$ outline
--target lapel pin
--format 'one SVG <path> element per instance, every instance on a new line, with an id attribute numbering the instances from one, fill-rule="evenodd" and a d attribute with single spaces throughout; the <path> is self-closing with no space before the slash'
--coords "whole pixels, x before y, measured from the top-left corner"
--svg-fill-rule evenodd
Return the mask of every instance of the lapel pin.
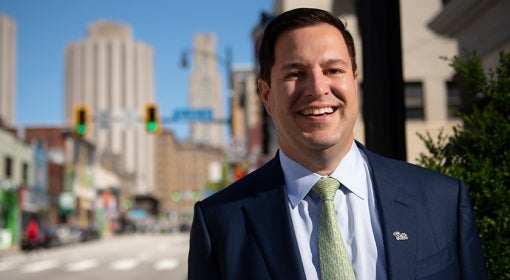
<path id="1" fill-rule="evenodd" d="M 408 239 L 408 238 L 407 234 L 403 232 L 401 233 L 397 231 L 395 231 L 394 230 L 393 235 L 397 241 L 409 240 Z"/>

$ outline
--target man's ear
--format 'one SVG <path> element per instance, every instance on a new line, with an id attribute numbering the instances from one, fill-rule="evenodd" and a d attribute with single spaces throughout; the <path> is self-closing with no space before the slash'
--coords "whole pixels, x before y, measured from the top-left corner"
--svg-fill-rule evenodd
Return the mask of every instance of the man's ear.
<path id="1" fill-rule="evenodd" d="M 358 92 L 358 88 L 359 84 L 358 86 L 359 71 L 357 69 L 354 73 L 354 79 L 356 90 L 356 92 Z"/>
<path id="2" fill-rule="evenodd" d="M 258 84 L 258 89 L 264 106 L 268 114 L 271 115 L 271 109 L 269 100 L 270 88 L 266 81 L 263 80 L 259 78 L 257 82 Z"/>

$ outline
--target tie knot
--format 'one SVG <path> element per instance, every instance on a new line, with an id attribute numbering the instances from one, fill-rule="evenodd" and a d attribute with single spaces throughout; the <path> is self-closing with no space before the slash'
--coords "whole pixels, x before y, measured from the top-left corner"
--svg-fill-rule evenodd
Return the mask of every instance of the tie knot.
<path id="1" fill-rule="evenodd" d="M 312 188 L 312 191 L 318 195 L 321 199 L 322 201 L 333 200 L 335 194 L 340 185 L 340 182 L 334 178 L 330 177 L 323 177 L 316 182 Z"/>

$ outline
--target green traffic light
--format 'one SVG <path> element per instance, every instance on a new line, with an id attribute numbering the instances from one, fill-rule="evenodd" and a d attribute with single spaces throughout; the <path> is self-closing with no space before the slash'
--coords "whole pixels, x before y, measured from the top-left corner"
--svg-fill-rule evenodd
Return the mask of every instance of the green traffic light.
<path id="1" fill-rule="evenodd" d="M 148 132 L 152 133 L 157 132 L 158 128 L 158 126 L 157 122 L 151 121 L 149 122 L 147 122 L 146 128 Z"/>
<path id="2" fill-rule="evenodd" d="M 76 129 L 76 133 L 79 135 L 85 135 L 87 129 L 85 124 L 81 124 L 77 125 Z"/>
<path id="3" fill-rule="evenodd" d="M 87 120 L 88 116 L 86 107 L 84 106 L 80 106 L 75 109 L 75 132 L 79 137 L 83 137 L 86 135 L 87 131 Z"/>

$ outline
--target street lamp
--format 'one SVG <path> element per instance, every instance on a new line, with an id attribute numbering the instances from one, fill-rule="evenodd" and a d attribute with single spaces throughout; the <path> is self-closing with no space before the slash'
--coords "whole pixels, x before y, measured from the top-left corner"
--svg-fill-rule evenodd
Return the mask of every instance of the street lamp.
<path id="1" fill-rule="evenodd" d="M 205 50 L 198 49 L 184 50 L 181 55 L 181 68 L 188 68 L 189 64 L 188 59 L 188 55 L 191 53 L 195 55 L 199 55 L 211 57 L 214 57 L 216 61 L 225 66 L 226 72 L 226 80 L 229 92 L 229 94 L 232 94 L 231 68 L 232 66 L 232 51 L 230 47 L 227 47 L 224 58 L 216 53 Z"/>

